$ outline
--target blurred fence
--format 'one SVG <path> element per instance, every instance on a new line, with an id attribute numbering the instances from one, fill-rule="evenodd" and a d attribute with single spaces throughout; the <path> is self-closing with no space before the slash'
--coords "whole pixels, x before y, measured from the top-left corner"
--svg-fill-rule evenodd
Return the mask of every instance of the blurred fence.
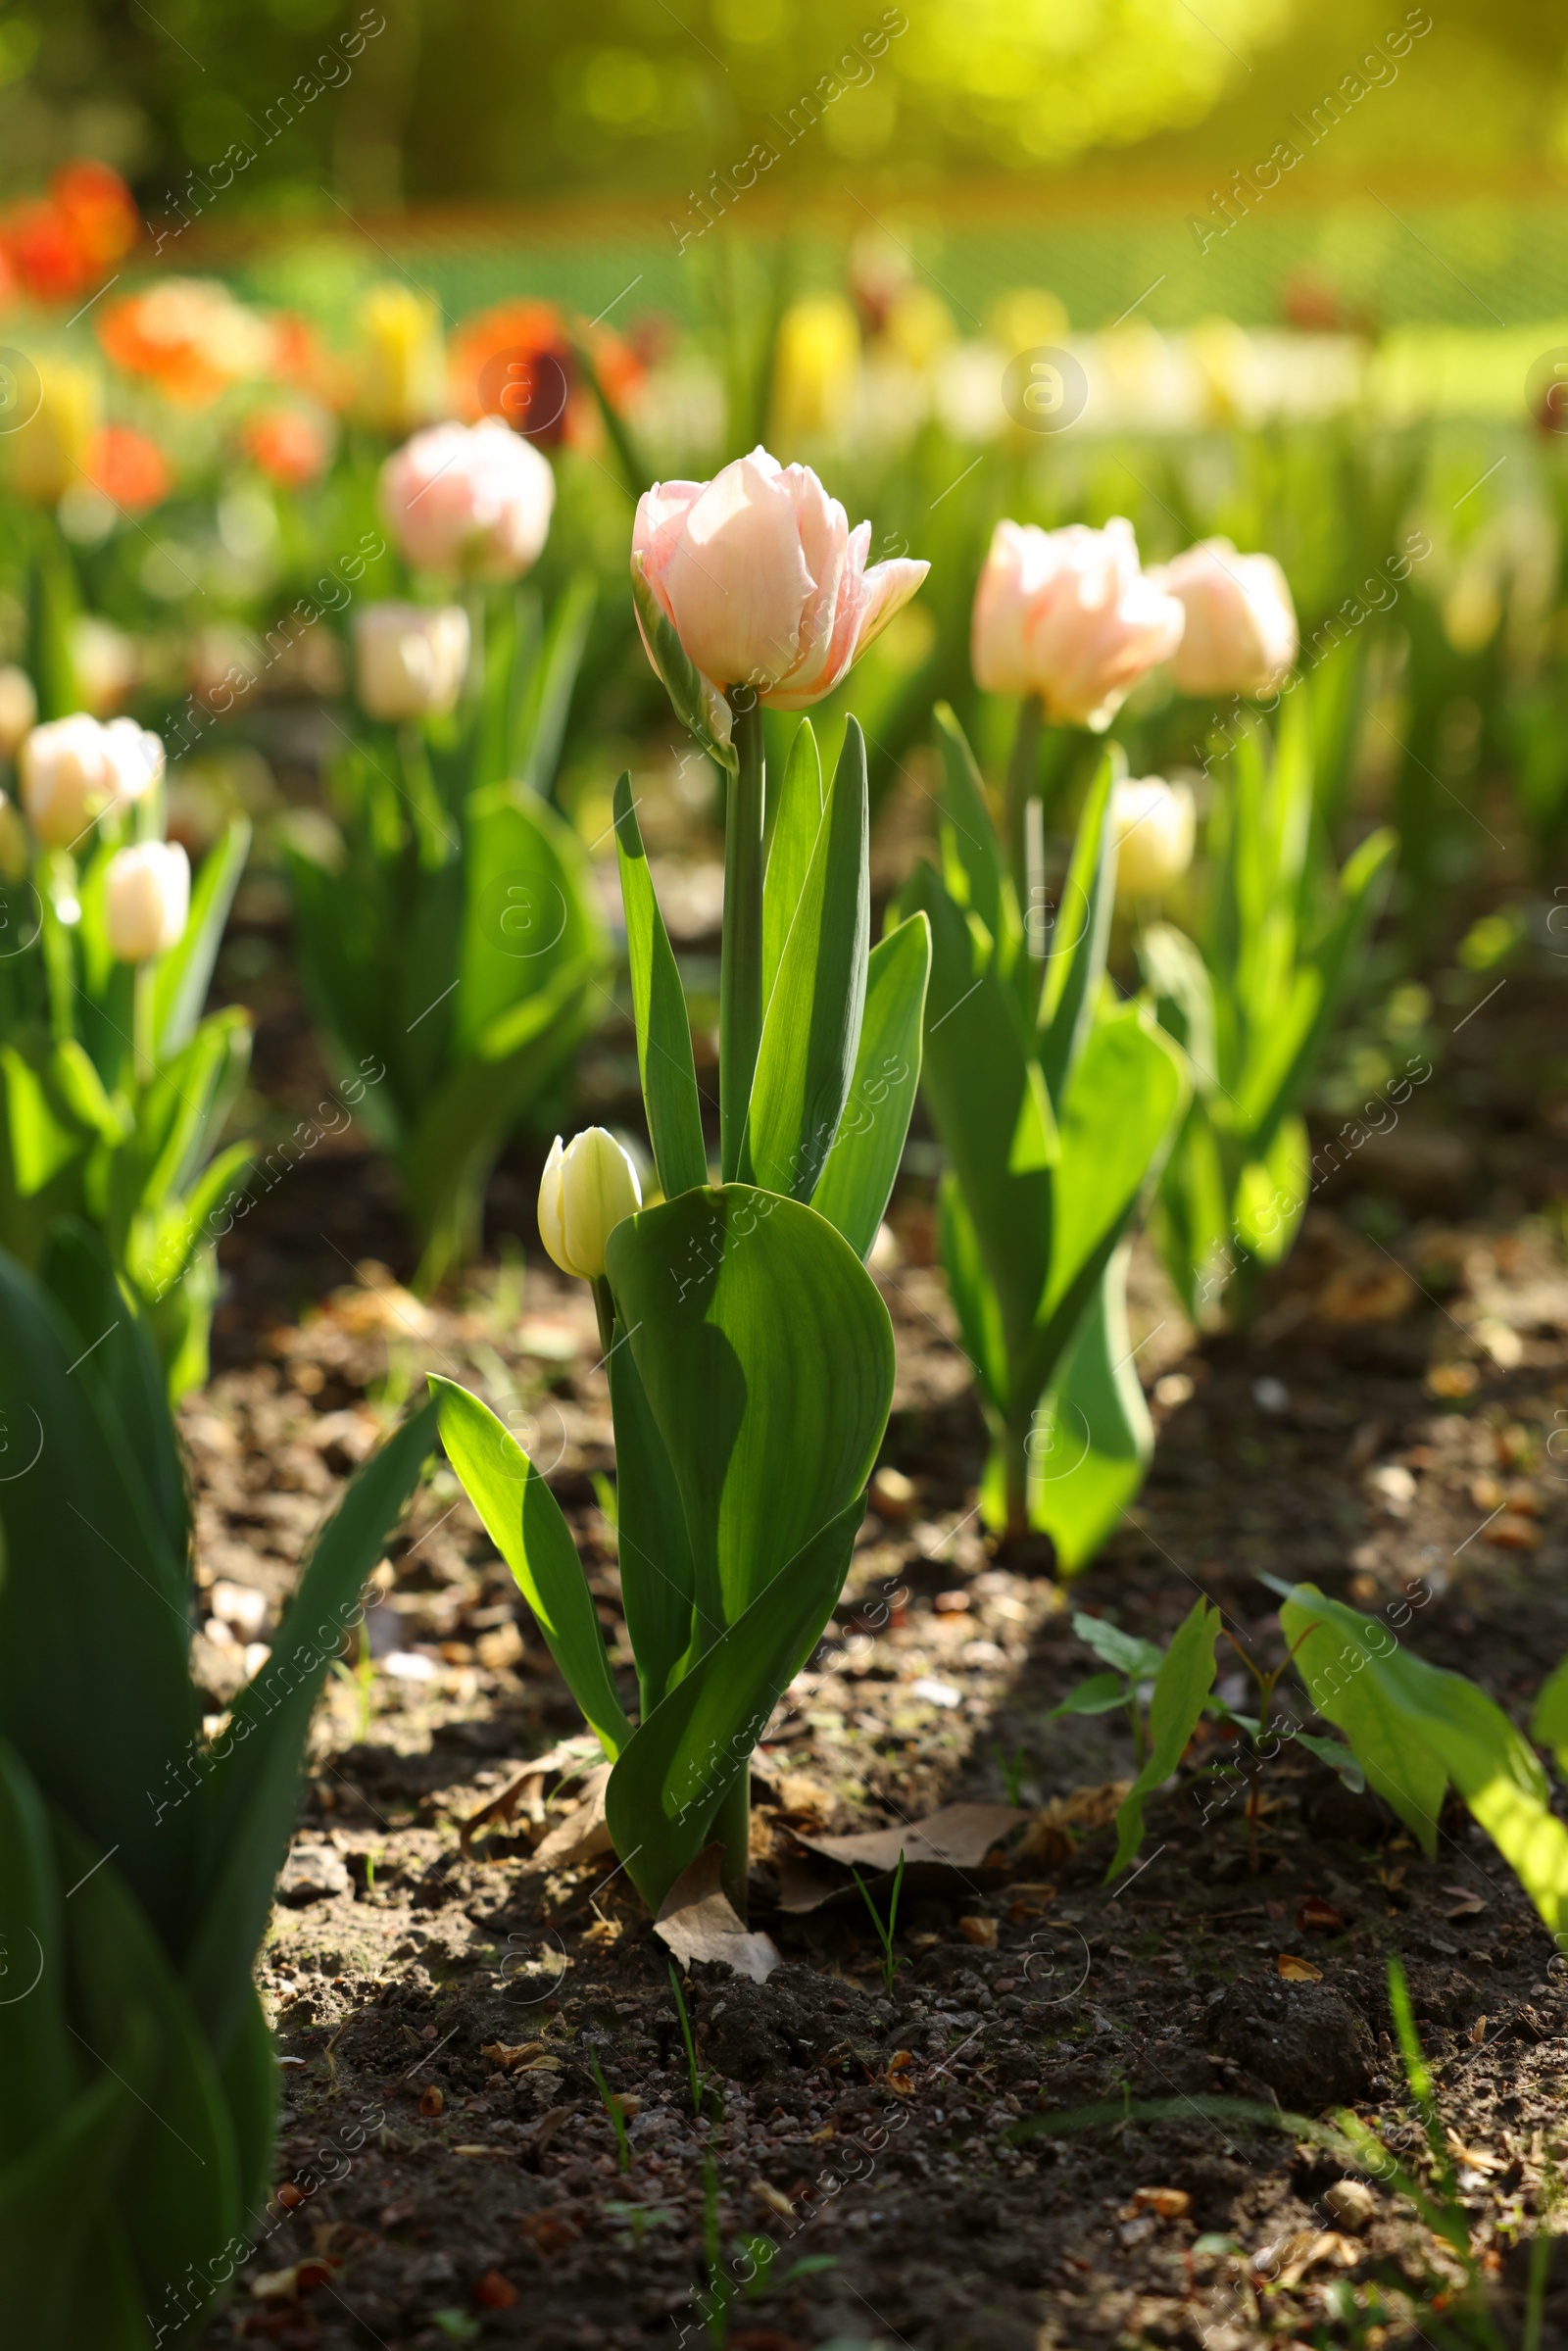
<path id="1" fill-rule="evenodd" d="M 1370 188 L 1313 203 L 1304 173 L 1273 190 L 1238 191 L 1232 174 L 1224 208 L 1194 186 L 1110 205 L 1068 194 L 1052 203 L 1025 189 L 875 203 L 829 191 L 838 210 L 804 214 L 789 231 L 796 272 L 803 285 L 839 281 L 849 240 L 877 224 L 907 244 L 922 271 L 951 305 L 960 331 L 972 334 L 1000 295 L 1021 285 L 1046 286 L 1061 299 L 1075 327 L 1103 327 L 1130 311 L 1160 327 L 1221 315 L 1250 325 L 1278 323 L 1303 281 L 1333 292 L 1348 319 L 1383 326 L 1426 322 L 1486 329 L 1521 327 L 1568 315 L 1568 194 L 1535 185 L 1441 199 Z M 341 233 L 284 236 L 236 260 L 228 273 L 259 299 L 315 299 L 330 309 L 349 275 L 389 262 L 436 293 L 452 318 L 512 295 L 534 295 L 568 303 L 591 317 L 610 306 L 658 310 L 690 323 L 702 313 L 706 269 L 720 239 L 703 229 L 703 210 L 650 202 L 538 215 L 419 215 L 341 224 Z M 732 200 L 716 226 L 770 240 L 782 233 L 779 210 L 760 190 Z"/>

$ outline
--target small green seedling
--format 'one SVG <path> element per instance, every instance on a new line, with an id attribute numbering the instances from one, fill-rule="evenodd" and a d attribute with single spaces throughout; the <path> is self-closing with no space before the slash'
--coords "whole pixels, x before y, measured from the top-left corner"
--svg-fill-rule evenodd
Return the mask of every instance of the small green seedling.
<path id="1" fill-rule="evenodd" d="M 891 1995 L 898 1967 L 902 1962 L 895 1954 L 893 1945 L 897 1928 L 897 1918 L 905 1865 L 905 1852 L 901 1848 L 895 1873 L 886 1923 L 882 1918 L 858 1870 L 853 1872 L 882 1946 L 882 1971 L 885 1989 Z"/>
<path id="2" fill-rule="evenodd" d="M 1020 1745 L 1009 1757 L 999 1742 L 993 1742 L 991 1750 L 1003 1780 L 1007 1803 L 1015 1808 L 1019 1803 L 1023 1776 L 1029 1761 L 1028 1751 Z"/>
<path id="3" fill-rule="evenodd" d="M 1166 1654 L 1154 1644 L 1128 1634 L 1107 1620 L 1077 1611 L 1071 1620 L 1074 1633 L 1107 1667 L 1076 1687 L 1047 1719 L 1069 1715 L 1097 1715 L 1124 1707 L 1132 1729 L 1137 1768 L 1142 1771 L 1148 1747 L 1146 1712 L 1147 1698 Z"/>
<path id="4" fill-rule="evenodd" d="M 617 2168 L 623 2174 L 628 2171 L 630 2164 L 630 2151 L 623 2105 L 619 2096 L 610 2090 L 597 2056 L 590 2051 L 589 2063 L 603 2103 L 615 2134 L 617 2147 Z"/>
<path id="5" fill-rule="evenodd" d="M 704 2099 L 710 2077 L 706 2069 L 700 2069 L 689 2018 L 678 1976 L 672 1962 L 668 1970 L 672 1989 L 674 1994 L 687 2060 L 694 2116 L 701 2117 Z"/>

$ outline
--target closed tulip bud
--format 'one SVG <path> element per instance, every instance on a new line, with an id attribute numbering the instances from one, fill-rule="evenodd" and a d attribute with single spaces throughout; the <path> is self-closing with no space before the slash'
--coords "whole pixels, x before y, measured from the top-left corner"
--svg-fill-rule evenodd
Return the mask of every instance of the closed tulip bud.
<path id="1" fill-rule="evenodd" d="M 440 416 L 446 402 L 445 353 L 439 305 L 400 283 L 385 283 L 372 288 L 362 305 L 357 410 L 366 420 L 391 435 L 407 434 Z"/>
<path id="2" fill-rule="evenodd" d="M 1298 642 L 1297 616 L 1288 584 L 1277 561 L 1265 554 L 1239 555 L 1229 540 L 1217 538 L 1195 545 L 1151 576 L 1181 603 L 1186 614 L 1185 629 L 1170 662 L 1174 682 L 1183 693 L 1196 696 L 1267 694 L 1279 683 L 1296 658 Z"/>
<path id="3" fill-rule="evenodd" d="M 24 739 L 35 725 L 37 712 L 36 695 L 27 673 L 14 664 L 0 665 L 0 757 L 14 759 Z"/>
<path id="4" fill-rule="evenodd" d="M 387 601 L 363 608 L 355 617 L 356 686 L 362 707 L 374 719 L 397 722 L 445 714 L 455 707 L 468 662 L 470 635 L 467 613 L 459 606 L 430 609 Z"/>
<path id="5" fill-rule="evenodd" d="M 1116 895 L 1124 901 L 1158 898 L 1190 865 L 1195 845 L 1196 811 L 1191 788 L 1182 783 L 1172 785 L 1157 777 L 1123 780 L 1114 787 L 1108 819 L 1117 845 Z"/>
<path id="6" fill-rule="evenodd" d="M 595 1126 L 579 1134 L 564 1149 L 558 1135 L 547 1160 L 539 1193 L 538 1215 L 541 1237 L 548 1253 L 564 1272 L 590 1281 L 604 1276 L 606 1243 L 613 1227 L 642 1205 L 637 1172 L 627 1153 L 605 1129 Z"/>
<path id="7" fill-rule="evenodd" d="M 657 484 L 639 500 L 631 559 L 696 669 L 717 693 L 737 685 L 753 685 L 764 706 L 803 710 L 827 695 L 919 586 L 930 565 L 905 557 L 866 566 L 871 524 L 850 531 L 844 507 L 828 497 L 812 470 L 797 465 L 785 467 L 761 448 L 726 465 L 712 481 Z"/>
<path id="8" fill-rule="evenodd" d="M 1002 520 L 996 528 L 976 594 L 972 623 L 972 666 L 977 683 L 988 693 L 1040 696 L 1048 717 L 1102 731 L 1136 682 L 1175 651 L 1185 622 L 1181 604 L 1141 571 L 1134 529 L 1125 517 L 1113 517 L 1102 531 L 1076 524 L 1051 531 Z"/>
<path id="9" fill-rule="evenodd" d="M 120 961 L 141 963 L 176 946 L 184 934 L 189 910 L 190 870 L 186 853 L 180 845 L 151 840 L 118 851 L 110 860 L 105 881 L 105 922 L 110 951 Z"/>
<path id="10" fill-rule="evenodd" d="M 27 872 L 30 856 L 30 842 L 27 828 L 17 807 L 4 793 L 0 793 L 0 878 L 13 882 L 23 879 Z"/>
<path id="11" fill-rule="evenodd" d="M 45 848 L 71 848 L 106 810 L 124 811 L 153 788 L 164 771 L 164 748 L 159 738 L 123 716 L 105 724 L 83 711 L 34 727 L 23 743 L 20 759 L 23 804 L 34 831 Z"/>
<path id="12" fill-rule="evenodd" d="M 38 368 L 37 403 L 27 417 L 13 428 L 6 442 L 10 480 L 21 496 L 39 506 L 55 506 L 67 490 L 83 479 L 88 455 L 100 422 L 101 387 L 96 373 L 72 363 L 50 358 Z"/>
<path id="13" fill-rule="evenodd" d="M 380 479 L 381 510 L 402 555 L 416 568 L 494 580 L 516 578 L 532 566 L 547 541 L 555 498 L 555 481 L 549 463 L 534 446 L 498 419 L 486 417 L 471 426 L 450 421 L 416 434 L 384 465 Z"/>

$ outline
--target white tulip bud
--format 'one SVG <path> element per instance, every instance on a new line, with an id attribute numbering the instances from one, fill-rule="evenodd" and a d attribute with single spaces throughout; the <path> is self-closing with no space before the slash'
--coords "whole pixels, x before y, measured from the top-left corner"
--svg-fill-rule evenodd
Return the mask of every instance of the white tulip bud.
<path id="1" fill-rule="evenodd" d="M 24 670 L 12 663 L 0 667 L 0 757 L 14 759 L 21 744 L 36 722 L 37 710 L 36 696 L 30 680 Z"/>
<path id="2" fill-rule="evenodd" d="M 628 1154 L 604 1128 L 594 1127 L 578 1134 L 564 1150 L 558 1135 L 547 1160 L 539 1193 L 538 1217 L 541 1236 L 548 1253 L 564 1272 L 591 1281 L 604 1275 L 606 1243 L 612 1228 L 642 1205 L 637 1172 Z"/>
<path id="3" fill-rule="evenodd" d="M 1115 785 L 1108 818 L 1117 844 L 1116 895 L 1123 901 L 1157 897 L 1186 870 L 1192 859 L 1196 834 L 1196 809 L 1191 789 L 1184 783 L 1172 785 L 1157 777 L 1125 780 Z"/>
<path id="4" fill-rule="evenodd" d="M 159 738 L 124 716 L 104 724 L 83 711 L 34 727 L 22 744 L 20 759 L 23 805 L 41 843 L 48 848 L 71 848 L 105 809 L 126 809 L 155 786 L 164 771 L 164 748 Z"/>
<path id="5" fill-rule="evenodd" d="M 109 862 L 105 888 L 106 928 L 111 952 L 121 961 L 138 963 L 171 950 L 184 935 L 189 909 L 190 872 L 186 851 L 175 843 L 145 842 L 118 851 Z"/>
<path id="6" fill-rule="evenodd" d="M 460 607 L 426 608 L 384 601 L 364 608 L 355 617 L 357 688 L 361 705 L 373 719 L 394 722 L 446 714 L 457 703 L 468 662 L 470 635 L 467 613 Z"/>

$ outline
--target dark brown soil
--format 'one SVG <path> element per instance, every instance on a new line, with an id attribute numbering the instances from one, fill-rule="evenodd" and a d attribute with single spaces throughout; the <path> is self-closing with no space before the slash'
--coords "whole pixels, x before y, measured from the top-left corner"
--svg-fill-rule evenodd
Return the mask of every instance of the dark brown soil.
<path id="1" fill-rule="evenodd" d="M 572 1783 L 547 1778 L 465 1857 L 458 1825 L 581 1723 L 512 1586 L 446 1467 L 435 1471 L 382 1572 L 365 1670 L 348 1657 L 322 1704 L 309 1793 L 261 1975 L 288 2057 L 277 2190 L 232 2306 L 208 2339 L 406 2351 L 468 2340 L 537 2345 L 913 2346 L 938 2351 L 1438 2341 L 1441 2317 L 1378 2314 L 1376 2278 L 1402 2278 L 1423 2306 L 1457 2275 L 1404 2201 L 1357 2183 L 1289 2127 L 1214 2120 L 1189 2101 L 1219 2093 L 1310 2114 L 1347 2100 L 1411 2161 L 1420 2137 L 1391 2039 L 1386 1956 L 1404 1960 L 1466 2210 L 1515 2341 L 1522 2282 L 1508 2248 L 1553 2208 L 1561 2152 L 1568 2007 L 1549 1940 L 1484 1835 L 1455 1809 L 1429 1863 L 1379 1805 L 1287 1745 L 1250 1834 L 1246 1787 L 1209 1735 L 1157 1800 L 1138 1871 L 1106 1888 L 1110 1816 L 1133 1760 L 1122 1717 L 1047 1719 L 1094 1661 L 1070 1629 L 1080 1607 L 1163 1639 L 1204 1590 L 1243 1651 L 1278 1659 L 1277 1597 L 1257 1577 L 1307 1578 L 1371 1612 L 1404 1601 L 1418 1653 L 1475 1675 L 1521 1720 L 1568 1633 L 1568 1305 L 1560 1110 L 1550 1098 L 1561 980 L 1524 975 L 1457 1036 L 1403 1164 L 1363 1163 L 1312 1216 L 1250 1339 L 1194 1337 L 1151 1259 L 1139 1257 L 1134 1328 L 1161 1440 L 1140 1508 L 1071 1593 L 981 1539 L 974 1511 L 982 1434 L 932 1251 L 929 1199 L 913 1184 L 897 1205 L 901 1258 L 882 1278 L 900 1340 L 900 1383 L 884 1459 L 910 1483 L 880 1488 L 834 1629 L 768 1727 L 755 1783 L 754 1915 L 785 1955 L 765 1985 L 700 1968 L 682 1985 L 700 2069 L 696 2101 L 666 1952 L 611 1855 L 569 1859 Z M 197 1645 L 215 1712 L 228 1698 L 343 1477 L 431 1367 L 479 1387 L 531 1446 L 570 1517 L 618 1668 L 629 1667 L 612 1536 L 592 1479 L 612 1464 L 609 1403 L 587 1294 L 530 1254 L 484 1269 L 467 1295 L 421 1306 L 397 1283 L 408 1262 L 390 1184 L 352 1135 L 279 1180 L 233 1244 L 213 1387 L 186 1409 L 205 1580 L 264 1596 L 209 1595 L 237 1630 Z M 779 1869 L 805 1834 L 911 1821 L 951 1798 L 1013 1796 L 1031 1815 L 1003 1884 L 957 1873 L 901 1905 L 891 1991 L 863 1905 L 778 1911 Z M 303 1102 L 318 1075 L 282 994 L 262 1055 L 271 1096 Z M 1012 2126 L 1105 2100 L 1123 2109 L 1104 2126 L 1012 2140 Z M 525 1234 L 537 1156 L 497 1179 L 497 1225 Z M 1553 2285 L 1543 2344 L 1568 2344 L 1568 2293 Z M 1177 2102 L 1165 2120 L 1127 2119 L 1147 2099 Z"/>

